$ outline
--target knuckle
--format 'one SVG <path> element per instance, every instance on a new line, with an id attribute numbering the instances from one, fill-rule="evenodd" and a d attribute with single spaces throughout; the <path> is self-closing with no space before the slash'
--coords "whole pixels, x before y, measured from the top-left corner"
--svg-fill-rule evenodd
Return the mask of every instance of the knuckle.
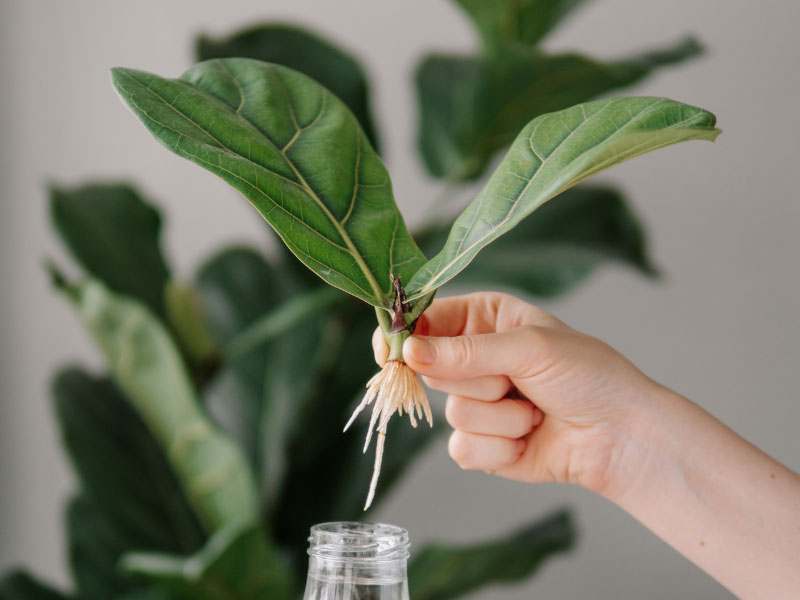
<path id="1" fill-rule="evenodd" d="M 445 416 L 448 423 L 455 429 L 463 429 L 467 424 L 466 406 L 463 398 L 455 395 L 450 395 L 447 399 L 445 407 Z"/>
<path id="2" fill-rule="evenodd" d="M 470 336 L 461 336 L 457 338 L 453 338 L 454 343 L 451 347 L 451 360 L 457 364 L 466 364 L 474 357 L 476 350 L 476 345 L 474 339 Z"/>
<path id="3" fill-rule="evenodd" d="M 461 468 L 466 469 L 470 466 L 473 455 L 471 445 L 468 436 L 460 432 L 456 431 L 450 437 L 448 445 L 448 450 L 451 457 Z"/>
<path id="4" fill-rule="evenodd" d="M 509 401 L 512 407 L 513 421 L 514 425 L 510 437 L 517 438 L 524 436 L 531 432 L 534 427 L 535 419 L 535 410 L 533 406 L 529 401 L 513 399 Z"/>

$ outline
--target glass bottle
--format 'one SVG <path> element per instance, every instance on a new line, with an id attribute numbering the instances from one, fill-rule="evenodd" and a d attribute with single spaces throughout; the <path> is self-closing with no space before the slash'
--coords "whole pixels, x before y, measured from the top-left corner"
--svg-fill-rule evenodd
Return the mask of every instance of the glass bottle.
<path id="1" fill-rule="evenodd" d="M 304 600 L 409 600 L 407 580 L 407 561 L 409 554 L 409 538 L 406 529 L 386 524 L 347 522 L 335 522 L 313 525 L 309 539 L 309 566 Z"/>

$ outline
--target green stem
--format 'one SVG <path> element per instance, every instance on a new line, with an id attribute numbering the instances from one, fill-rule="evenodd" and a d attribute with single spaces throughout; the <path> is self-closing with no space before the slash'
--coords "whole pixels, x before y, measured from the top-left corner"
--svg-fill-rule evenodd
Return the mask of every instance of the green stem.
<path id="1" fill-rule="evenodd" d="M 391 318 L 388 310 L 376 307 L 376 313 L 383 335 L 384 339 L 389 347 L 390 351 L 388 360 L 396 360 L 404 362 L 402 351 L 403 343 L 410 335 L 409 331 L 403 331 L 396 333 L 391 333 Z"/>

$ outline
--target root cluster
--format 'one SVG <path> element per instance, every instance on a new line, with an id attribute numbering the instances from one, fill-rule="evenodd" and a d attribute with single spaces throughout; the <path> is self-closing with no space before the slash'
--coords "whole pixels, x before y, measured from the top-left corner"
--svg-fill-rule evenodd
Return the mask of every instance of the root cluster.
<path id="1" fill-rule="evenodd" d="M 344 428 L 346 432 L 361 411 L 374 402 L 372 413 L 363 451 L 367 451 L 374 431 L 378 432 L 375 461 L 372 478 L 364 510 L 368 509 L 372 502 L 380 472 L 386 432 L 389 420 L 396 411 L 401 417 L 405 409 L 412 426 L 416 428 L 418 420 L 426 419 L 432 427 L 432 414 L 426 393 L 415 372 L 403 362 L 396 360 L 389 360 L 380 371 L 367 382 L 367 391 Z"/>

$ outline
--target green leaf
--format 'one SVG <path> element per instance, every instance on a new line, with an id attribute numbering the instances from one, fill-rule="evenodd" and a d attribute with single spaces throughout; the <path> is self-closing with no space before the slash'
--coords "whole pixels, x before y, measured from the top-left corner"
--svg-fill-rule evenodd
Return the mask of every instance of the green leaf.
<path id="1" fill-rule="evenodd" d="M 81 595 L 86 598 L 110 598 L 131 586 L 122 578 L 115 565 L 122 553 L 136 549 L 186 553 L 198 550 L 205 538 L 202 529 L 159 446 L 122 394 L 108 379 L 93 377 L 77 369 L 68 369 L 60 372 L 54 381 L 53 390 L 56 413 L 63 441 L 80 481 L 83 495 L 71 503 L 67 512 L 70 563 Z"/>
<path id="2" fill-rule="evenodd" d="M 238 335 L 228 344 L 224 351 L 228 357 L 237 357 L 251 352 L 259 346 L 274 340 L 299 325 L 305 320 L 343 298 L 338 290 L 330 288 L 320 287 L 311 291 L 289 298 L 274 309 L 261 317 Z"/>
<path id="3" fill-rule="evenodd" d="M 486 185 L 455 222 L 442 250 L 420 269 L 406 286 L 409 299 L 429 294 L 464 269 L 481 249 L 511 229 L 543 203 L 588 177 L 641 154 L 680 142 L 695 139 L 714 140 L 721 131 L 715 128 L 715 116 L 705 110 L 665 99 L 641 97 L 604 100 L 580 105 L 536 118 L 524 128 Z"/>
<path id="4" fill-rule="evenodd" d="M 352 114 L 340 100 L 307 76 L 283 67 L 247 59 L 222 59 L 202 63 L 187 71 L 180 80 L 170 80 L 146 73 L 121 68 L 113 69 L 113 81 L 121 97 L 165 147 L 213 172 L 236 188 L 257 208 L 295 255 L 327 282 L 375 306 L 387 307 L 393 295 L 390 273 L 407 280 L 425 260 L 409 234 L 393 199 L 388 173 Z"/>
<path id="5" fill-rule="evenodd" d="M 255 251 L 239 247 L 223 250 L 201 266 L 195 277 L 195 284 L 201 299 L 211 333 L 219 346 L 223 347 L 279 302 L 278 272 Z M 203 392 L 203 402 L 217 422 L 239 442 L 252 465 L 255 474 L 259 474 L 261 435 L 261 414 L 267 354 L 263 347 L 233 360 L 223 354 L 223 363 Z"/>
<path id="6" fill-rule="evenodd" d="M 428 56 L 419 66 L 416 79 L 420 108 L 419 146 L 426 166 L 432 175 L 456 180 L 473 179 L 481 175 L 497 151 L 510 144 L 523 126 L 536 116 L 565 108 L 637 82 L 659 67 L 681 62 L 698 55 L 702 49 L 694 39 L 685 39 L 671 47 L 612 62 L 602 62 L 576 54 L 545 55 L 533 49 L 505 47 L 500 55 L 490 57 Z"/>
<path id="7" fill-rule="evenodd" d="M 204 392 L 204 401 L 215 417 L 243 446 L 257 476 L 264 500 L 271 501 L 281 484 L 285 454 L 284 440 L 291 425 L 292 416 L 312 378 L 317 355 L 321 353 L 319 303 L 310 302 L 311 306 L 300 307 L 305 317 L 299 322 L 292 310 L 293 303 L 308 304 L 309 294 L 335 295 L 342 297 L 338 291 L 319 285 L 316 292 L 304 292 L 291 283 L 293 272 L 276 270 L 257 253 L 246 248 L 232 248 L 219 253 L 201 267 L 196 277 L 196 284 L 203 300 L 211 328 L 219 343 L 227 349 L 222 367 Z"/>
<path id="8" fill-rule="evenodd" d="M 112 521 L 100 505 L 84 496 L 78 496 L 69 502 L 65 516 L 68 544 L 68 558 L 77 592 L 81 598 L 108 600 L 141 587 L 118 569 L 118 562 L 123 554 L 132 550 L 154 549 L 150 544 L 141 542 L 142 538 L 147 539 L 147 533 L 140 535 L 124 531 L 125 525 Z"/>
<path id="9" fill-rule="evenodd" d="M 459 547 L 434 544 L 423 547 L 412 559 L 408 569 L 410 596 L 416 600 L 446 600 L 464 595 L 489 584 L 514 582 L 527 578 L 549 557 L 572 548 L 575 536 L 574 528 L 569 513 L 561 511 L 551 515 L 540 522 L 520 531 L 509 538 L 482 544 Z"/>
<path id="10" fill-rule="evenodd" d="M 490 51 L 498 46 L 508 43 L 517 43 L 525 45 L 535 45 L 573 10 L 585 2 L 585 0 L 455 0 L 471 18 L 482 39 L 485 48 Z"/>
<path id="11" fill-rule="evenodd" d="M 196 600 L 245 600 L 293 598 L 295 592 L 288 570 L 280 557 L 266 540 L 260 528 L 252 524 L 233 524 L 217 532 L 200 552 L 189 558 L 153 553 L 134 553 L 123 558 L 123 568 L 130 574 L 143 577 L 169 592 L 172 597 Z"/>
<path id="12" fill-rule="evenodd" d="M 126 184 L 94 183 L 71 189 L 53 187 L 50 191 L 50 212 L 54 226 L 72 255 L 88 272 L 105 283 L 112 290 L 138 299 L 157 315 L 164 316 L 164 290 L 169 274 L 160 246 L 161 217 L 156 209 L 141 197 L 136 189 Z"/>
<path id="13" fill-rule="evenodd" d="M 367 77 L 362 67 L 354 57 L 328 40 L 307 30 L 286 25 L 269 24 L 257 26 L 243 30 L 223 39 L 215 39 L 205 36 L 198 36 L 195 46 L 198 61 L 235 57 L 250 58 L 286 66 L 307 75 L 328 89 L 346 104 L 358 120 L 373 147 L 378 150 L 377 136 L 370 108 Z"/>
<path id="14" fill-rule="evenodd" d="M 140 589 L 134 590 L 114 599 L 117 600 L 181 600 L 176 596 L 172 595 L 163 590 L 155 588 L 142 588 Z"/>
<path id="15" fill-rule="evenodd" d="M 569 291 L 598 267 L 609 262 L 621 262 L 635 268 L 646 275 L 654 276 L 656 271 L 647 255 L 643 228 L 619 192 L 611 188 L 581 185 L 570 189 L 559 195 L 556 201 L 547 203 L 494 243 L 486 247 L 460 275 L 456 281 L 457 286 L 483 287 L 497 285 L 515 289 L 540 297 L 554 297 Z M 421 247 L 432 254 L 445 243 L 450 225 L 441 224 L 430 228 L 417 237 Z"/>
<path id="16" fill-rule="evenodd" d="M 39 582 L 26 572 L 19 570 L 15 570 L 5 574 L 0 579 L 0 600 L 67 600 L 68 596 L 59 592 L 54 589 Z"/>
<path id="17" fill-rule="evenodd" d="M 95 280 L 89 279 L 79 284 L 71 285 L 62 283 L 62 290 L 70 299 L 106 359 L 115 382 L 124 392 L 166 455 L 173 471 L 206 530 L 214 531 L 228 523 L 252 516 L 256 513 L 256 497 L 253 479 L 240 448 L 213 424 L 200 406 L 177 348 L 161 323 L 143 305 L 132 299 L 115 294 Z"/>

